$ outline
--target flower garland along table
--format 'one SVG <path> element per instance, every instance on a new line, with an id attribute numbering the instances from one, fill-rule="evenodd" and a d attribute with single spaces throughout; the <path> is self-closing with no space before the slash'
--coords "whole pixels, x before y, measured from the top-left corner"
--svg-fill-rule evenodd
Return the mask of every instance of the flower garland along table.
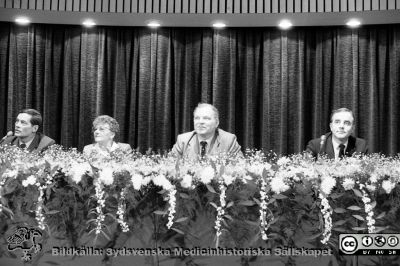
<path id="1" fill-rule="evenodd" d="M 0 147 L 0 220 L 15 227 L 23 221 L 44 231 L 68 239 L 71 245 L 78 245 L 82 234 L 90 234 L 96 245 L 128 233 L 139 234 L 145 225 L 153 231 L 151 241 L 166 246 L 200 246 L 199 231 L 213 233 L 212 243 L 215 247 L 228 246 L 242 247 L 263 246 L 270 247 L 283 246 L 302 246 L 305 242 L 316 248 L 330 247 L 337 253 L 338 233 L 351 233 L 400 232 L 399 218 L 400 198 L 400 158 L 374 154 L 335 161 L 326 159 L 312 160 L 305 154 L 279 157 L 271 153 L 265 154 L 259 151 L 248 151 L 244 157 L 231 157 L 224 155 L 208 158 L 201 162 L 179 160 L 169 155 L 130 153 L 113 153 L 108 157 L 84 156 L 74 149 L 67 150 L 60 146 L 55 145 L 42 154 L 30 153 L 13 146 Z M 213 217 L 213 228 L 204 228 Z"/>

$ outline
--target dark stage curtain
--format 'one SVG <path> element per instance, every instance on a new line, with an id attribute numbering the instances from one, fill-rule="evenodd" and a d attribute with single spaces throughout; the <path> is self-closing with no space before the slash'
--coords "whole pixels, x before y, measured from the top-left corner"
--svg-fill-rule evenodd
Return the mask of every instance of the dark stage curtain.
<path id="1" fill-rule="evenodd" d="M 92 141 L 91 122 L 97 115 L 107 114 L 116 118 L 121 126 L 120 141 L 127 142 L 143 151 L 150 147 L 156 150 L 171 149 L 177 134 L 193 129 L 192 112 L 198 102 L 213 103 L 220 111 L 220 127 L 236 134 L 242 147 L 272 150 L 278 153 L 288 154 L 303 151 L 308 140 L 329 131 L 329 118 L 332 108 L 347 107 L 353 110 L 357 121 L 355 135 L 367 139 L 371 151 L 394 154 L 400 151 L 399 133 L 400 113 L 399 83 L 400 75 L 400 25 L 365 26 L 355 30 L 339 27 L 309 27 L 283 31 L 273 28 L 231 28 L 220 30 L 205 28 L 162 28 L 157 30 L 131 27 L 96 27 L 91 29 L 66 25 L 33 25 L 23 27 L 10 23 L 0 23 L 0 132 L 4 134 L 11 129 L 18 111 L 26 107 L 35 108 L 42 112 L 44 119 L 43 131 L 64 146 L 81 148 Z"/>

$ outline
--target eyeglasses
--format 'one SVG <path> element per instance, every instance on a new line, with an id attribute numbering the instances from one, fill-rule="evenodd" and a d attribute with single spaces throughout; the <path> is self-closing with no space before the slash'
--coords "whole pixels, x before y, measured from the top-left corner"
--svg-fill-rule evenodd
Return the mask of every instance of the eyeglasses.
<path id="1" fill-rule="evenodd" d="M 104 132 L 111 131 L 109 127 L 107 126 L 109 125 L 103 126 L 105 125 L 101 126 L 93 127 L 92 130 L 93 132 L 97 131 Z"/>

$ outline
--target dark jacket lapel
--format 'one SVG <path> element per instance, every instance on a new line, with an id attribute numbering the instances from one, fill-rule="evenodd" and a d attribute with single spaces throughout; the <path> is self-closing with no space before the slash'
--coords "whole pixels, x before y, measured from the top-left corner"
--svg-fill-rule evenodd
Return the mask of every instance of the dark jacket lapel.
<path id="1" fill-rule="evenodd" d="M 42 137 L 41 133 L 36 133 L 36 134 L 33 140 L 30 145 L 30 146 L 26 149 L 31 152 L 36 149 L 38 148 L 40 141 Z"/>
<path id="2" fill-rule="evenodd" d="M 345 155 L 348 157 L 352 156 L 356 149 L 356 138 L 352 136 L 351 135 L 348 139 L 348 144 L 346 150 Z"/>
<path id="3" fill-rule="evenodd" d="M 325 136 L 327 136 L 324 149 L 324 153 L 329 157 L 327 158 L 334 159 L 335 157 L 335 155 L 332 142 L 332 135 L 333 134 L 329 133 Z"/>
<path id="4" fill-rule="evenodd" d="M 216 129 L 214 136 L 212 139 L 210 146 L 211 145 L 209 152 L 209 154 L 218 153 L 219 148 L 221 141 L 221 137 L 219 133 L 218 129 Z"/>
<path id="5" fill-rule="evenodd" d="M 335 157 L 335 155 L 332 142 L 332 133 L 329 133 L 325 136 L 327 136 L 327 139 L 325 144 L 324 151 L 329 158 L 334 159 Z M 345 156 L 350 157 L 352 156 L 356 149 L 356 138 L 352 136 L 349 136 L 348 141 L 347 147 L 346 149 Z"/>

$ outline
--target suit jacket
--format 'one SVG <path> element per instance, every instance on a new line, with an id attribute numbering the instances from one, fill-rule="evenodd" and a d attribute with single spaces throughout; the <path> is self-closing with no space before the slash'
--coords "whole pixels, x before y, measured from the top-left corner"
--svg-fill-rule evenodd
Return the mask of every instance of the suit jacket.
<path id="1" fill-rule="evenodd" d="M 332 133 L 327 133 L 325 141 L 321 148 L 321 138 L 314 139 L 309 141 L 305 151 L 313 155 L 313 157 L 317 157 L 318 154 L 325 155 L 331 159 L 335 159 L 335 155 L 333 146 L 332 141 Z M 348 144 L 345 152 L 345 156 L 349 157 L 355 154 L 364 154 L 368 153 L 368 149 L 366 141 L 363 139 L 350 136 L 348 140 Z"/>
<path id="2" fill-rule="evenodd" d="M 228 153 L 234 155 L 238 154 L 242 154 L 241 147 L 238 143 L 235 135 L 225 131 L 221 129 L 217 129 L 215 133 L 216 134 L 211 142 L 209 150 L 207 154 L 210 155 L 215 155 L 221 153 Z M 177 140 L 171 151 L 174 155 L 191 159 L 198 159 L 200 154 L 199 142 L 195 131 L 191 131 L 178 135 Z"/>
<path id="3" fill-rule="evenodd" d="M 27 149 L 28 151 L 33 152 L 41 152 L 48 148 L 50 146 L 56 143 L 55 142 L 55 141 L 49 137 L 41 133 L 37 132 L 33 140 Z M 16 146 L 20 144 L 19 139 L 17 136 L 8 136 L 0 145 L 16 145 Z"/>
<path id="4" fill-rule="evenodd" d="M 102 153 L 103 151 L 98 147 L 97 143 L 93 143 L 95 144 L 90 144 L 85 146 L 83 150 L 83 154 L 86 156 L 88 156 L 93 153 Z M 130 145 L 126 143 L 115 143 L 117 146 L 115 150 L 120 150 L 124 152 L 128 152 L 132 151 L 132 149 Z"/>

